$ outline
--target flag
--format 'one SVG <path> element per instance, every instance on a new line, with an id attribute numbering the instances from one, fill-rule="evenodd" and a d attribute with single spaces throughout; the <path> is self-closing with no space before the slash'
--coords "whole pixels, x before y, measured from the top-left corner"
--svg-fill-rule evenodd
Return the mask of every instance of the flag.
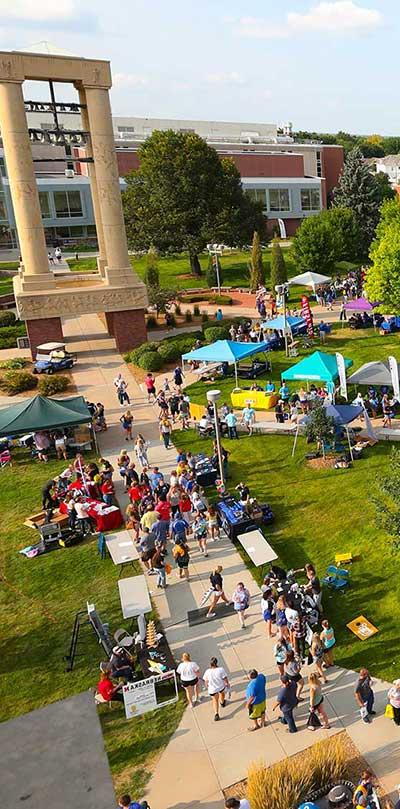
<path id="1" fill-rule="evenodd" d="M 390 372 L 391 374 L 392 385 L 394 393 L 394 397 L 398 400 L 400 400 L 400 386 L 399 379 L 398 364 L 394 356 L 389 356 L 388 359 Z"/>
<path id="2" fill-rule="evenodd" d="M 306 322 L 307 326 L 307 331 L 308 335 L 312 337 L 314 334 L 313 321 L 313 317 L 310 306 L 308 297 L 304 295 L 301 299 L 301 310 L 302 316 Z"/>
<path id="3" fill-rule="evenodd" d="M 369 438 L 374 441 L 378 441 L 378 437 L 375 432 L 370 418 L 366 410 L 364 408 L 364 415 L 366 427 L 366 431 Z"/>
<path id="4" fill-rule="evenodd" d="M 281 239 L 286 239 L 287 235 L 286 233 L 286 229 L 284 221 L 280 218 L 278 219 L 278 223 L 280 231 L 280 235 Z"/>
<path id="5" fill-rule="evenodd" d="M 340 395 L 346 399 L 348 399 L 347 392 L 347 388 L 346 371 L 344 358 L 341 353 L 336 353 L 336 358 L 339 375 L 340 385 Z"/>

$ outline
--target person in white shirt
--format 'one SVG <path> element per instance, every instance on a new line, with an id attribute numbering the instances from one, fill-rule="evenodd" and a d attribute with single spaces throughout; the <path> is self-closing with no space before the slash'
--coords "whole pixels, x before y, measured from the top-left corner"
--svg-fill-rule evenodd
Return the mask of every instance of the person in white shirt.
<path id="1" fill-rule="evenodd" d="M 181 684 L 185 691 L 188 704 L 192 707 L 199 700 L 200 702 L 199 685 L 199 681 L 200 669 L 197 663 L 191 660 L 190 654 L 186 652 L 182 654 L 181 661 L 177 668 L 177 672 L 180 678 Z"/>
<path id="2" fill-rule="evenodd" d="M 240 799 L 235 797 L 231 797 L 226 799 L 225 804 L 225 809 L 251 809 L 249 801 L 246 799 Z"/>
<path id="3" fill-rule="evenodd" d="M 78 526 L 82 531 L 83 534 L 90 530 L 90 522 L 88 517 L 88 513 L 89 505 L 80 498 L 80 499 L 75 502 L 75 506 L 76 518 Z"/>
<path id="4" fill-rule="evenodd" d="M 210 661 L 210 667 L 203 673 L 203 679 L 208 690 L 208 693 L 212 698 L 214 710 L 214 721 L 218 721 L 220 719 L 219 712 L 219 707 L 225 707 L 226 703 L 225 696 L 226 689 L 230 689 L 230 685 L 227 674 L 224 668 L 218 665 L 218 660 L 214 656 Z"/>

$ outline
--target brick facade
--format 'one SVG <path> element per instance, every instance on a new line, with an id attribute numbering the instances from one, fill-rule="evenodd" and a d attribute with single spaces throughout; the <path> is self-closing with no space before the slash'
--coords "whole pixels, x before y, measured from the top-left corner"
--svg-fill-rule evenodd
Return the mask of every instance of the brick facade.
<path id="1" fill-rule="evenodd" d="M 38 345 L 50 342 L 64 342 L 61 320 L 59 317 L 51 317 L 35 320 L 27 320 L 26 323 L 27 332 L 30 342 L 30 347 L 32 359 L 36 359 L 36 350 Z"/>
<path id="2" fill-rule="evenodd" d="M 147 340 L 147 333 L 143 308 L 137 310 L 129 310 L 106 313 L 106 318 L 107 328 L 110 335 L 114 336 L 117 348 L 120 353 L 124 353 L 134 348 Z"/>

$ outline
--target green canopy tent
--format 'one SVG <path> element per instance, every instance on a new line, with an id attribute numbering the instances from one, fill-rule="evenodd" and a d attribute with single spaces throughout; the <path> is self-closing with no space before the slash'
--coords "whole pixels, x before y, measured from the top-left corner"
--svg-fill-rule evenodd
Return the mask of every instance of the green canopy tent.
<path id="1" fill-rule="evenodd" d="M 42 430 L 54 430 L 69 426 L 76 426 L 82 424 L 91 424 L 92 418 L 83 396 L 70 397 L 63 399 L 51 399 L 38 395 L 34 397 L 0 409 L 0 437 L 15 436 Z"/>

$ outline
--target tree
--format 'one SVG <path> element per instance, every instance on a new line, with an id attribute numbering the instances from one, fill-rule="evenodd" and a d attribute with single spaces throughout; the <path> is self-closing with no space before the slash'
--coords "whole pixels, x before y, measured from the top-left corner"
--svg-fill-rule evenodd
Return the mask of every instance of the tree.
<path id="1" fill-rule="evenodd" d="M 400 199 L 397 195 L 392 200 L 388 200 L 383 203 L 380 210 L 380 219 L 376 229 L 376 239 L 379 240 L 384 235 L 386 230 L 389 225 L 396 224 L 400 230 Z"/>
<path id="2" fill-rule="evenodd" d="M 284 283 L 287 281 L 287 269 L 282 249 L 277 238 L 275 238 L 272 243 L 271 266 L 271 287 L 273 292 L 275 291 L 275 287 Z"/>
<path id="3" fill-rule="evenodd" d="M 144 278 L 145 283 L 148 288 L 153 287 L 158 289 L 160 285 L 159 282 L 159 274 L 157 258 L 157 252 L 154 246 L 151 246 L 148 251 L 146 258 L 146 266 Z"/>
<path id="4" fill-rule="evenodd" d="M 321 403 L 311 410 L 306 426 L 306 435 L 309 442 L 321 442 L 322 445 L 331 439 L 334 429 L 334 422 L 333 418 L 327 415 L 326 409 Z"/>
<path id="5" fill-rule="evenodd" d="M 260 237 L 258 232 L 254 230 L 250 261 L 250 289 L 255 292 L 259 286 L 263 286 L 265 282 L 265 275 Z"/>
<path id="6" fill-rule="evenodd" d="M 393 447 L 390 458 L 389 465 L 378 478 L 376 486 L 377 490 L 372 499 L 376 509 L 376 520 L 378 527 L 383 528 L 392 538 L 392 550 L 397 552 L 400 548 L 400 451 Z"/>
<path id="7" fill-rule="evenodd" d="M 372 263 L 366 274 L 365 285 L 366 293 L 370 301 L 379 301 L 381 311 L 385 313 L 390 312 L 394 314 L 400 313 L 400 227 L 398 221 L 387 225 L 381 237 L 375 241 L 371 247 L 370 256 Z"/>
<path id="8" fill-rule="evenodd" d="M 123 195 L 124 210 L 129 246 L 134 249 L 147 249 L 151 243 L 160 251 L 188 251 L 192 274 L 198 276 L 202 273 L 198 255 L 209 241 L 232 244 L 248 242 L 255 227 L 265 225 L 261 204 L 253 202 L 243 191 L 239 173 L 231 160 L 219 158 L 216 151 L 195 133 L 168 131 L 154 131 L 139 149 L 140 168 L 126 177 L 127 187 Z"/>
<path id="9" fill-rule="evenodd" d="M 398 154 L 400 151 L 400 137 L 394 137 L 390 136 L 383 139 L 383 144 L 384 150 L 386 155 L 394 154 Z"/>
<path id="10" fill-rule="evenodd" d="M 347 155 L 342 173 L 337 187 L 334 192 L 334 207 L 350 208 L 353 212 L 358 226 L 359 235 L 358 254 L 361 259 L 367 258 L 370 245 L 374 237 L 375 229 L 379 219 L 379 207 L 380 203 L 378 189 L 373 176 L 364 162 L 362 153 L 359 147 L 355 147 Z"/>
<path id="11" fill-rule="evenodd" d="M 148 290 L 148 296 L 149 306 L 155 307 L 157 315 L 168 311 L 170 304 L 176 300 L 177 294 L 176 290 L 165 288 L 150 287 Z"/>
<path id="12" fill-rule="evenodd" d="M 321 215 L 317 215 L 304 220 L 294 236 L 293 243 L 293 256 L 299 272 L 311 271 L 329 275 L 333 271 L 339 250 L 337 237 L 329 219 Z"/>
<path id="13" fill-rule="evenodd" d="M 383 201 L 395 199 L 397 195 L 396 191 L 391 186 L 389 178 L 387 174 L 383 172 L 378 172 L 374 175 L 374 179 L 377 190 L 378 198 L 381 205 Z"/>
<path id="14" fill-rule="evenodd" d="M 335 244 L 335 261 L 355 261 L 359 258 L 358 254 L 359 242 L 359 232 L 356 218 L 352 210 L 348 208 L 335 207 L 321 212 L 319 215 L 324 222 L 330 227 Z"/>

